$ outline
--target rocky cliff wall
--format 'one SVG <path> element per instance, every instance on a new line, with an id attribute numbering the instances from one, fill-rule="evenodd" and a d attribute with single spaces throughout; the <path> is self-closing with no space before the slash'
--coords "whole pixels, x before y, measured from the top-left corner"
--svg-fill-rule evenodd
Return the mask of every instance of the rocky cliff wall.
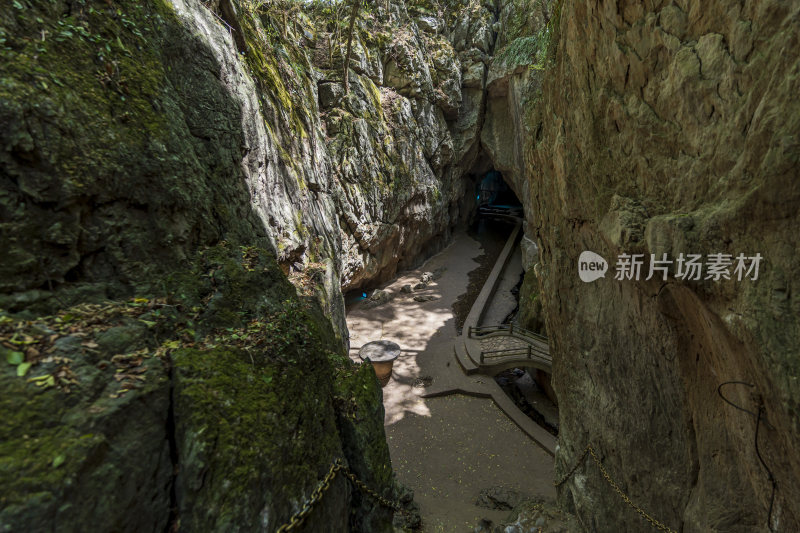
<path id="1" fill-rule="evenodd" d="M 8 261 L 4 263 L 3 307 L 16 310 L 35 305 L 41 310 L 54 308 L 53 291 L 63 303 L 130 293 L 186 257 L 194 245 L 255 231 L 268 240 L 285 272 L 304 293 L 315 294 L 342 337 L 345 333 L 342 291 L 377 284 L 424 258 L 446 242 L 453 228 L 473 213 L 471 172 L 481 153 L 481 134 L 486 108 L 485 88 L 496 36 L 516 6 L 465 0 L 446 3 L 379 3 L 361 10 L 355 27 L 348 96 L 343 96 L 342 67 L 346 39 L 345 8 L 322 3 L 296 4 L 285 10 L 254 2 L 177 0 L 168 4 L 181 30 L 193 38 L 177 40 L 161 53 L 135 42 L 137 50 L 110 46 L 93 58 L 85 54 L 105 36 L 86 34 L 85 22 L 62 22 L 59 34 L 37 45 L 46 51 L 26 65 L 20 62 L 6 87 L 3 115 L 13 127 L 5 133 L 6 208 Z M 49 83 L 32 80 L 30 70 L 69 50 L 84 64 L 53 64 Z M 138 31 L 123 2 L 118 8 L 121 31 Z M 81 126 L 88 128 L 74 149 L 59 151 Z M 209 186 L 232 198 L 209 204 Z M 249 211 L 232 212 L 230 207 L 248 196 Z M 114 176 L 113 193 L 93 176 Z M 6 35 L 12 36 L 24 24 L 10 19 Z M 66 13 L 91 8 L 80 2 Z M 130 240 L 123 228 L 138 229 Z M 54 182 L 61 172 L 73 178 Z M 180 205 L 164 199 L 182 197 Z"/>
<path id="2" fill-rule="evenodd" d="M 16 2 L 0 15 L 0 242 L 4 256 L 0 262 L 0 414 L 0 531 L 86 530 L 157 531 L 180 528 L 189 531 L 273 531 L 301 508 L 337 457 L 346 461 L 361 480 L 390 498 L 395 489 L 383 428 L 379 387 L 370 366 L 353 367 L 315 303 L 288 283 L 276 260 L 288 263 L 276 221 L 292 220 L 297 233 L 317 243 L 320 277 L 294 280 L 302 288 L 312 284 L 336 325 L 341 301 L 336 268 L 324 254 L 336 248 L 314 224 L 327 224 L 336 217 L 309 199 L 317 186 L 310 177 L 326 177 L 320 142 L 306 132 L 314 118 L 290 106 L 286 81 L 255 47 L 246 63 L 231 32 L 200 2 L 114 2 L 81 0 L 58 2 Z M 309 518 L 309 527 L 371 532 L 391 530 L 391 513 L 353 492 L 341 474 Z M 239 17 L 241 35 L 263 32 L 263 19 Z M 282 154 L 289 149 L 300 155 L 291 167 Z"/>
<path id="3" fill-rule="evenodd" d="M 471 1 L 444 4 L 423 2 L 391 3 L 386 10 L 381 2 L 362 13 L 356 31 L 348 97 L 344 97 L 342 77 L 343 36 L 337 37 L 331 24 L 319 26 L 314 57 L 322 78 L 319 82 L 321 112 L 336 184 L 333 191 L 341 228 L 342 287 L 355 288 L 389 279 L 400 268 L 408 268 L 446 242 L 453 228 L 473 212 L 472 181 L 466 178 L 478 154 L 480 129 L 483 120 L 485 71 L 494 40 L 495 5 Z"/>
<path id="4" fill-rule="evenodd" d="M 675 531 L 795 531 L 800 529 L 800 416 L 800 393 L 797 225 L 800 112 L 798 101 L 798 2 L 757 1 L 729 2 L 588 2 L 564 0 L 556 6 L 554 47 L 529 127 L 535 133 L 527 147 L 525 163 L 532 192 L 527 207 L 540 251 L 539 281 L 554 358 L 554 385 L 560 401 L 560 428 L 557 471 L 564 475 L 591 443 L 613 477 L 638 505 Z M 677 259 L 679 253 L 763 255 L 758 281 L 677 280 L 674 264 L 667 280 L 613 280 L 616 257 L 623 253 L 645 253 L 644 279 L 651 254 Z M 651 527 L 620 499 L 589 460 L 560 490 L 560 502 L 575 510 L 588 531 L 643 531 Z M 578 278 L 577 259 L 583 250 L 595 251 L 611 262 L 606 278 L 587 284 Z M 723 395 L 750 414 L 727 404 L 716 392 L 721 383 L 745 381 L 723 386 Z"/>

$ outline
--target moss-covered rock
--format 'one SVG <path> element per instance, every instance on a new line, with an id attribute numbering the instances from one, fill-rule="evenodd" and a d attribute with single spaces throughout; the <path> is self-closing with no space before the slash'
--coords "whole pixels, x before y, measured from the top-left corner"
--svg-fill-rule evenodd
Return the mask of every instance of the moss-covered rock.
<path id="1" fill-rule="evenodd" d="M 336 458 L 342 455 L 330 393 L 332 379 L 326 353 L 298 343 L 290 353 L 249 353 L 243 350 L 222 347 L 178 350 L 175 357 L 175 407 L 180 470 L 177 480 L 181 525 L 191 531 L 238 531 L 271 530 L 285 522 L 300 508 Z M 313 513 L 313 522 L 346 528 L 349 494 L 340 483 Z M 311 332 L 299 331 L 297 337 L 304 337 Z"/>
<path id="2" fill-rule="evenodd" d="M 462 96 L 461 67 L 484 62 L 492 42 L 493 12 L 476 0 L 460 3 L 445 17 L 460 19 L 458 47 L 442 31 L 440 5 L 422 1 L 408 13 L 402 2 L 363 11 L 358 24 L 349 96 L 333 98 L 321 117 L 318 98 L 319 65 L 328 86 L 340 80 L 341 51 L 311 5 L 287 11 L 272 3 L 241 1 L 19 0 L 0 13 L 0 122 L 7 126 L 0 133 L 0 307 L 12 313 L 0 339 L 11 358 L 1 380 L 13 394 L 2 402 L 2 415 L 12 421 L 3 440 L 3 527 L 49 528 L 57 520 L 77 529 L 91 510 L 98 529 L 147 530 L 178 524 L 188 530 L 271 529 L 298 509 L 335 457 L 344 457 L 358 476 L 386 496 L 396 493 L 383 434 L 380 395 L 369 367 L 355 369 L 339 352 L 344 336 L 342 287 L 383 280 L 435 249 L 472 208 L 462 177 L 477 157 L 483 100 L 481 81 Z M 390 515 L 360 493 L 353 497 L 340 476 L 313 519 L 360 531 L 384 531 Z M 322 305 L 326 315 L 300 305 L 286 273 Z M 412 79 L 405 97 L 391 88 L 393 74 Z M 387 55 L 396 55 L 397 71 L 383 69 Z M 34 340 L 21 348 L 15 333 Z M 92 504 L 75 505 L 78 493 Z"/>
<path id="3" fill-rule="evenodd" d="M 33 325 L 3 317 L 1 340 L 5 346 L 21 340 L 15 347 L 24 351 L 29 367 L 22 377 L 19 366 L 0 361 L 0 417 L 3 421 L 0 430 L 0 531 L 84 531 L 87 523 L 101 531 L 162 531 L 168 524 L 172 473 L 167 425 L 170 399 L 168 374 L 161 359 L 148 356 L 146 350 L 128 358 L 99 349 L 90 332 L 106 327 L 115 317 L 105 317 L 102 324 L 88 325 L 83 318 L 72 321 L 68 312 L 57 317 L 38 321 Z M 100 310 L 88 314 L 101 315 Z"/>
<path id="4" fill-rule="evenodd" d="M 265 233 L 254 221 L 241 169 L 231 162 L 241 158 L 243 147 L 238 106 L 217 81 L 215 60 L 183 26 L 167 2 L 121 2 L 82 0 L 71 2 L 16 2 L 0 15 L 0 122 L 9 125 L 0 132 L 0 241 L 5 254 L 0 269 L 0 308 L 51 311 L 65 303 L 130 295 L 135 290 L 151 290 L 161 276 L 181 264 L 195 247 L 227 237 L 267 245 Z M 96 291 L 77 290 L 76 282 L 91 283 Z"/>
<path id="5" fill-rule="evenodd" d="M 377 381 L 372 365 L 361 365 L 354 369 L 347 365 L 338 370 L 335 391 L 337 406 L 337 418 L 340 435 L 345 446 L 344 452 L 353 473 L 384 497 L 393 500 L 397 500 L 399 489 L 394 483 L 388 447 L 385 439 L 375 439 L 374 435 L 383 433 L 384 412 L 381 389 L 376 387 Z M 363 493 L 358 492 L 354 494 L 355 499 L 350 531 L 366 533 L 372 532 L 391 531 L 391 511 Z"/>
<path id="6" fill-rule="evenodd" d="M 327 319 L 313 306 L 300 302 L 269 251 L 223 244 L 199 252 L 191 266 L 167 278 L 168 295 L 77 307 L 27 321 L 0 314 L 0 340 L 2 355 L 0 414 L 5 422 L 0 432 L 0 483 L 3 487 L 0 530 L 46 530 L 81 531 L 88 522 L 103 531 L 161 531 L 169 526 L 188 531 L 273 531 L 300 509 L 337 458 L 347 463 L 364 456 L 366 462 L 352 465 L 357 475 L 380 493 L 393 494 L 393 478 L 383 431 L 380 391 L 370 367 L 357 371 L 343 354 Z M 309 530 L 331 527 L 343 531 L 355 524 L 369 524 L 367 531 L 383 531 L 391 522 L 391 514 L 359 501 L 350 506 L 352 486 L 340 474 L 307 519 Z M 347 425 L 344 407 L 359 415 Z"/>

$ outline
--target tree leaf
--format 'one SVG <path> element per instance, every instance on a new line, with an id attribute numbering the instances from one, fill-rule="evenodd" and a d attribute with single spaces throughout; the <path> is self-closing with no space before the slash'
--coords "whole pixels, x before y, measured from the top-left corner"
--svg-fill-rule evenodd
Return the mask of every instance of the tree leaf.
<path id="1" fill-rule="evenodd" d="M 33 363 L 27 362 L 22 362 L 24 363 L 20 363 L 17 367 L 17 376 L 22 377 L 26 375 L 32 364 Z"/>
<path id="2" fill-rule="evenodd" d="M 9 364 L 14 365 L 18 365 L 24 362 L 24 353 L 17 351 L 7 351 L 6 355 L 6 359 Z"/>
<path id="3" fill-rule="evenodd" d="M 52 465 L 53 468 L 57 468 L 62 465 L 65 461 L 66 459 L 64 455 L 62 455 L 64 454 L 56 456 L 53 460 Z"/>

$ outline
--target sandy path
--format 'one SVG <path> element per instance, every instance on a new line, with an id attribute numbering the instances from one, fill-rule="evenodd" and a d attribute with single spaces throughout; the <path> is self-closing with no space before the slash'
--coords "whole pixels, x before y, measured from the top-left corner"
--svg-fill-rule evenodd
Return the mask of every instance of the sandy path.
<path id="1" fill-rule="evenodd" d="M 482 252 L 479 243 L 462 232 L 456 236 L 452 244 L 415 271 L 407 272 L 383 289 L 396 294 L 393 300 L 375 308 L 366 308 L 362 302 L 350 309 L 347 319 L 351 337 L 351 357 L 357 360 L 358 349 L 368 341 L 383 339 L 397 342 L 404 351 L 394 366 L 393 380 L 383 389 L 386 414 L 386 431 L 394 468 L 401 482 L 413 489 L 423 517 L 426 531 L 471 531 L 479 519 L 485 517 L 497 522 L 505 518 L 507 511 L 493 511 L 473 505 L 482 488 L 504 486 L 530 496 L 555 497 L 551 482 L 553 474 L 553 459 L 534 443 L 489 400 L 458 395 L 442 398 L 424 399 L 419 396 L 426 390 L 419 385 L 422 378 L 429 384 L 461 370 L 453 355 L 452 342 L 456 334 L 452 305 L 467 286 L 469 272 L 477 266 L 475 259 Z M 418 283 L 422 272 L 445 268 L 443 274 L 426 288 L 409 294 L 399 292 L 402 285 Z M 420 303 L 412 299 L 417 295 L 433 295 L 435 300 Z"/>

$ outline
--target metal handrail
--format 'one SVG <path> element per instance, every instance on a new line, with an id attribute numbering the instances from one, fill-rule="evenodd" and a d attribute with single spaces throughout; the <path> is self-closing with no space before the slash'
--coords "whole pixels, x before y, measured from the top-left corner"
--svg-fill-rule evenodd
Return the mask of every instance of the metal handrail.
<path id="1" fill-rule="evenodd" d="M 550 360 L 551 358 L 548 353 L 532 345 L 529 345 L 525 347 L 497 349 L 498 350 L 485 350 L 481 353 L 488 354 L 512 354 L 516 352 L 522 353 L 526 355 L 530 352 L 536 356 Z M 508 355 L 492 355 L 492 357 L 504 357 Z"/>
<path id="2" fill-rule="evenodd" d="M 514 348 L 486 351 L 481 351 L 480 356 L 480 363 L 483 364 L 486 359 L 493 359 L 517 356 L 524 356 L 530 360 L 537 359 L 551 364 L 552 360 L 549 355 L 544 353 L 540 350 L 529 345 L 525 348 Z"/>
<path id="3" fill-rule="evenodd" d="M 486 334 L 499 331 L 508 331 L 510 335 L 518 334 L 516 335 L 527 337 L 547 343 L 548 339 L 547 337 L 518 326 L 515 327 L 513 323 L 507 326 L 503 325 L 491 326 L 468 326 L 468 337 L 472 338 L 477 335 Z"/>

